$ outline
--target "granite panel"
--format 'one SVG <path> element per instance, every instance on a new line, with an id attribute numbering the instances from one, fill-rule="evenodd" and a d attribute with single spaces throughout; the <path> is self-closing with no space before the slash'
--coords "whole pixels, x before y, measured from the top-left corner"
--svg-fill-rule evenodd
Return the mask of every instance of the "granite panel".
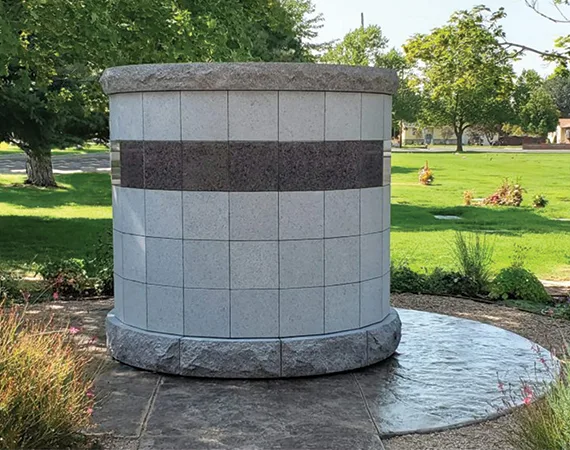
<path id="1" fill-rule="evenodd" d="M 279 291 L 276 289 L 264 289 L 260 290 L 231 290 L 231 338 L 250 338 L 277 337 L 279 328 Z"/>
<path id="2" fill-rule="evenodd" d="M 181 142 L 160 141 L 145 141 L 144 146 L 145 178 L 145 188 L 150 189 L 177 190 L 182 190 L 182 146 Z"/>
<path id="3" fill-rule="evenodd" d="M 147 189 L 145 193 L 146 236 L 157 237 L 182 239 L 182 193 L 177 191 L 153 190 Z"/>
<path id="4" fill-rule="evenodd" d="M 278 95 L 277 91 L 256 92 L 248 90 L 246 91 L 229 91 L 228 104 L 229 132 L 229 139 L 236 141 L 278 141 Z"/>
<path id="5" fill-rule="evenodd" d="M 362 140 L 380 140 L 384 139 L 384 118 L 385 96 L 378 94 L 372 94 L 362 93 Z"/>
<path id="6" fill-rule="evenodd" d="M 188 336 L 207 337 L 230 337 L 230 291 L 227 289 L 184 289 L 184 335 Z"/>
<path id="7" fill-rule="evenodd" d="M 198 91 L 181 92 L 181 116 L 182 140 L 187 141 L 228 141 L 228 91 L 212 91 L 208 92 Z"/>
<path id="8" fill-rule="evenodd" d="M 324 129 L 325 107 L 325 94 L 322 92 L 293 92 L 281 91 L 279 94 L 279 141 L 323 141 L 325 136 Z"/>
<path id="9" fill-rule="evenodd" d="M 184 141 L 182 144 L 182 187 L 184 190 L 197 191 L 225 191 L 229 190 L 229 150 L 227 142 L 197 142 Z"/>
<path id="10" fill-rule="evenodd" d="M 279 332 L 281 337 L 315 335 L 324 333 L 324 287 L 315 287 L 313 288 L 291 289 L 284 289 L 280 290 L 279 308 L 279 319 L 280 323 Z"/>
<path id="11" fill-rule="evenodd" d="M 154 238 L 146 237 L 147 283 L 161 285 L 179 287 L 183 287 L 183 241 L 180 239 L 170 239 Z"/>
<path id="12" fill-rule="evenodd" d="M 229 148 L 230 160 L 230 191 L 278 191 L 278 142 L 230 142 Z"/>
<path id="13" fill-rule="evenodd" d="M 278 288 L 278 241 L 232 241 L 230 247 L 231 289 L 274 289 Z"/>
<path id="14" fill-rule="evenodd" d="M 361 160 L 361 141 L 330 141 L 325 143 L 325 151 L 323 155 L 322 167 L 324 168 L 323 180 L 324 190 L 354 189 L 359 187 L 360 182 Z"/>
<path id="15" fill-rule="evenodd" d="M 229 194 L 230 198 L 230 240 L 278 240 L 278 192 L 233 192 Z"/>
<path id="16" fill-rule="evenodd" d="M 354 188 L 353 190 L 325 191 L 325 238 L 338 237 L 355 236 L 360 234 L 360 190 Z"/>
<path id="17" fill-rule="evenodd" d="M 316 191 L 310 191 L 306 192 L 279 192 L 279 239 L 318 239 L 324 237 L 324 192 Z"/>
<path id="18" fill-rule="evenodd" d="M 324 142 L 279 142 L 279 191 L 296 191 L 323 190 L 322 185 L 324 178 L 323 159 L 325 147 Z"/>
<path id="19" fill-rule="evenodd" d="M 382 149 L 383 145 L 382 141 L 363 141 L 361 144 L 361 170 L 360 187 L 363 188 L 374 187 L 383 185 L 383 153 Z"/>
<path id="20" fill-rule="evenodd" d="M 280 274 L 279 279 L 281 288 L 295 288 L 324 286 L 324 245 L 322 240 L 295 240 L 293 241 L 283 241 L 279 242 L 279 254 L 280 262 L 279 266 Z"/>
<path id="21" fill-rule="evenodd" d="M 360 283 L 349 284 L 327 287 L 325 287 L 325 333 L 331 333 L 358 328 L 360 323 Z"/>
<path id="22" fill-rule="evenodd" d="M 144 188 L 144 156 L 143 141 L 128 141 L 121 143 L 120 168 L 120 185 L 124 187 L 139 188 Z"/>
<path id="23" fill-rule="evenodd" d="M 162 90 L 157 92 L 147 92 L 143 93 L 143 115 L 144 137 L 145 141 L 181 141 L 180 92 L 167 92 Z"/>
<path id="24" fill-rule="evenodd" d="M 229 240 L 229 192 L 214 192 L 192 191 L 192 192 L 182 192 L 183 204 L 183 231 L 184 239 L 207 240 Z"/>
<path id="25" fill-rule="evenodd" d="M 361 139 L 361 109 L 362 95 L 359 93 L 347 93 L 327 92 L 325 95 L 325 140 L 330 141 L 355 141 Z"/>
<path id="26" fill-rule="evenodd" d="M 183 289 L 178 287 L 147 285 L 147 290 L 148 330 L 162 333 L 166 333 L 179 335 L 183 335 Z"/>
<path id="27" fill-rule="evenodd" d="M 138 92 L 130 92 L 122 94 L 112 95 L 109 98 L 110 111 L 109 118 L 110 138 L 112 141 L 121 140 L 143 140 L 143 106 L 142 93 Z"/>

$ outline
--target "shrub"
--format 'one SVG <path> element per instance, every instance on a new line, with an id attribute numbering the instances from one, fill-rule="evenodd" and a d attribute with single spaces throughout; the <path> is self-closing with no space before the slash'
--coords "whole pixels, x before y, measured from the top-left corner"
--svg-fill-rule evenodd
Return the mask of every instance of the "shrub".
<path id="1" fill-rule="evenodd" d="M 434 181 L 434 177 L 433 172 L 429 167 L 428 161 L 427 160 L 424 166 L 419 172 L 419 181 L 420 183 L 425 185 L 429 185 L 433 184 Z"/>
<path id="2" fill-rule="evenodd" d="M 19 284 L 18 280 L 10 273 L 6 271 L 0 271 L 0 304 L 3 304 L 14 298 L 18 297 L 20 293 Z"/>
<path id="3" fill-rule="evenodd" d="M 533 207 L 536 208 L 543 208 L 547 206 L 549 202 L 546 197 L 540 194 L 534 196 L 533 201 Z"/>
<path id="4" fill-rule="evenodd" d="M 93 255 L 85 266 L 95 292 L 100 295 L 113 295 L 114 270 L 112 236 L 111 232 L 100 238 L 94 249 Z"/>
<path id="5" fill-rule="evenodd" d="M 491 270 L 493 250 L 493 246 L 487 241 L 485 237 L 477 234 L 470 238 L 466 238 L 464 234 L 460 232 L 456 232 L 453 253 L 460 274 L 474 284 L 476 294 L 487 293 L 491 277 Z"/>
<path id="6" fill-rule="evenodd" d="M 90 425 L 90 415 L 93 407 L 92 380 L 88 370 L 90 358 L 76 348 L 68 331 L 58 332 L 51 329 L 49 321 L 39 321 L 33 322 L 24 320 L 25 308 L 21 307 L 6 308 L 2 304 L 0 313 L 0 449 L 22 449 L 69 448 L 80 437 L 79 432 Z"/>
<path id="7" fill-rule="evenodd" d="M 398 293 L 402 293 L 406 292 L 413 293 L 422 293 L 424 290 L 425 280 L 425 276 L 414 271 L 409 267 L 407 263 L 400 264 L 391 266 L 391 292 Z"/>
<path id="8" fill-rule="evenodd" d="M 88 278 L 84 259 L 71 258 L 58 261 L 51 261 L 39 265 L 38 272 L 53 288 L 59 295 L 66 296 L 81 296 L 85 294 L 89 286 Z"/>
<path id="9" fill-rule="evenodd" d="M 513 299 L 526 300 L 536 302 L 549 302 L 551 298 L 546 291 L 543 285 L 533 273 L 522 267 L 512 266 L 501 270 L 492 282 L 490 292 L 491 298 L 498 299 Z"/>
<path id="10" fill-rule="evenodd" d="M 473 297 L 477 296 L 481 293 L 478 284 L 468 277 L 465 276 L 458 272 L 452 272 L 446 271 L 440 268 L 437 268 L 427 276 L 424 285 L 424 292 L 428 294 L 437 295 L 446 295 L 455 296 L 459 295 Z"/>
<path id="11" fill-rule="evenodd" d="M 507 439 L 514 448 L 522 450 L 554 450 L 570 448 L 570 373 L 566 367 L 566 362 L 563 362 L 561 371 L 554 381 L 544 398 L 538 400 L 533 403 L 526 404 L 515 413 L 513 425 L 509 427 Z"/>
<path id="12" fill-rule="evenodd" d="M 523 194 L 524 190 L 518 181 L 514 183 L 511 183 L 508 178 L 505 178 L 502 185 L 498 188 L 496 192 L 483 200 L 483 204 L 485 205 L 508 206 L 519 207 L 523 200 Z"/>

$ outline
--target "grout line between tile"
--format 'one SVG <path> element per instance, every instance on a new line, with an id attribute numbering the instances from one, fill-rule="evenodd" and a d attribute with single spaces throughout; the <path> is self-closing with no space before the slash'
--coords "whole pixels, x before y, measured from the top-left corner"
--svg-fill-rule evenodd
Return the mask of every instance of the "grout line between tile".
<path id="1" fill-rule="evenodd" d="M 323 260 L 323 285 L 326 285 L 326 278 L 325 280 L 326 274 L 326 242 L 323 237 L 323 250 L 322 256 Z M 323 333 L 326 332 L 326 288 L 323 288 Z M 323 190 L 323 236 L 325 236 L 326 232 L 326 194 Z"/>
<path id="2" fill-rule="evenodd" d="M 137 437 L 136 450 L 139 450 L 141 443 L 141 439 L 147 428 L 150 415 L 154 407 L 158 394 L 160 387 L 163 383 L 164 378 L 160 375 L 154 388 L 149 401 L 148 406 L 142 421 L 141 425 L 140 430 Z"/>
<path id="3" fill-rule="evenodd" d="M 367 400 L 362 388 L 355 374 L 353 372 L 351 375 L 358 389 L 368 416 L 374 427 L 381 445 L 382 449 L 384 449 L 381 439 L 381 434 L 378 426 L 373 416 Z"/>
<path id="4" fill-rule="evenodd" d="M 281 337 L 281 287 L 280 247 L 280 203 L 281 197 L 280 192 L 277 192 L 277 268 L 277 273 L 278 277 L 277 282 L 277 297 L 278 303 L 277 314 L 278 318 L 277 327 L 277 336 Z M 280 124 L 280 106 L 279 102 L 280 96 L 278 90 L 277 95 L 277 140 L 279 140 Z M 279 185 L 280 177 L 280 161 L 281 163 L 279 143 L 278 144 L 277 153 L 278 151 L 277 164 L 277 179 Z M 282 354 L 281 344 L 280 347 L 280 370 L 282 373 L 282 366 L 281 362 Z"/>

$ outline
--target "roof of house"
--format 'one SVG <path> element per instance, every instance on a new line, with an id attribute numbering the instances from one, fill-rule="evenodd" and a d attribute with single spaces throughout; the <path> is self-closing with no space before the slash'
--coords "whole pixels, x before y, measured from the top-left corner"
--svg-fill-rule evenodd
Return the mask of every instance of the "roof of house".
<path id="1" fill-rule="evenodd" d="M 561 128 L 570 128 L 570 118 L 562 118 L 559 123 Z"/>

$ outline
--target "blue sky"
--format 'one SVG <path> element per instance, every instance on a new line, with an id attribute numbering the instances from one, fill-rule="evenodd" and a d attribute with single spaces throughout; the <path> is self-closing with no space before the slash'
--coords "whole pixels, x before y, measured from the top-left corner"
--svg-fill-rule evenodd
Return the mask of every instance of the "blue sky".
<path id="1" fill-rule="evenodd" d="M 319 41 L 326 41 L 342 37 L 350 30 L 360 26 L 360 13 L 364 12 L 366 24 L 379 24 L 385 35 L 390 41 L 389 45 L 399 47 L 411 36 L 416 33 L 425 33 L 445 23 L 454 10 L 469 9 L 476 5 L 483 4 L 493 9 L 503 6 L 509 16 L 502 21 L 509 40 L 542 50 L 552 49 L 556 37 L 570 34 L 570 25 L 555 24 L 539 16 L 525 5 L 525 0 L 369 0 L 314 0 L 318 12 L 324 13 L 325 22 L 324 27 L 320 32 Z M 551 73 L 553 69 L 543 62 L 540 57 L 529 54 L 514 65 L 518 72 L 525 68 L 532 68 L 544 75 Z M 543 4 L 542 11 L 557 14 L 549 0 L 541 0 Z"/>

